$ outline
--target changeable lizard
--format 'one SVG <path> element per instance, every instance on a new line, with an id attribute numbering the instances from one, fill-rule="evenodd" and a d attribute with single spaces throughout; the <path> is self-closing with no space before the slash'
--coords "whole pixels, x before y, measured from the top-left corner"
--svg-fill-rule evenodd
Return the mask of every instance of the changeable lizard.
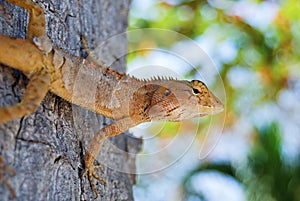
<path id="1" fill-rule="evenodd" d="M 26 9 L 30 14 L 30 18 L 28 26 L 27 40 L 15 39 L 0 34 L 0 63 L 22 71 L 30 80 L 28 84 L 22 101 L 16 105 L 0 108 L 0 123 L 4 123 L 13 119 L 27 115 L 35 111 L 49 90 L 68 101 L 115 120 L 115 122 L 101 129 L 95 136 L 85 157 L 85 170 L 83 175 L 87 175 L 93 191 L 97 194 L 92 178 L 94 177 L 99 180 L 106 182 L 96 173 L 95 169 L 100 167 L 93 164 L 105 139 L 120 134 L 132 127 L 144 122 L 161 120 L 174 121 L 181 121 L 187 119 L 218 113 L 223 110 L 223 105 L 218 98 L 213 95 L 203 82 L 196 80 L 190 81 L 167 79 L 162 79 L 142 80 L 114 71 L 103 65 L 100 65 L 72 55 L 52 46 L 50 39 L 46 36 L 46 31 L 44 13 L 40 6 L 28 0 L 21 1 L 15 0 L 6 0 L 9 2 Z M 91 97 L 86 97 L 85 94 L 88 85 L 96 85 L 97 90 L 95 93 L 94 101 Z M 83 71 L 85 76 L 80 75 Z M 9 55 L 15 55 L 13 58 Z"/>

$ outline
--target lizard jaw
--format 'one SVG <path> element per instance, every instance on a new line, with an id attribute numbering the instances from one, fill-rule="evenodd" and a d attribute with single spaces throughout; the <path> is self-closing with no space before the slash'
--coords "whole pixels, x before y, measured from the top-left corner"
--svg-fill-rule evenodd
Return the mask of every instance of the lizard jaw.
<path id="1" fill-rule="evenodd" d="M 214 110 L 213 108 L 214 112 L 211 114 L 217 114 L 223 111 L 224 111 L 224 105 L 222 103 L 214 105 Z"/>
<path id="2" fill-rule="evenodd" d="M 210 93 L 211 99 L 211 103 L 210 105 L 212 106 L 212 110 L 210 114 L 217 114 L 223 111 L 224 109 L 224 104 L 212 93 Z"/>

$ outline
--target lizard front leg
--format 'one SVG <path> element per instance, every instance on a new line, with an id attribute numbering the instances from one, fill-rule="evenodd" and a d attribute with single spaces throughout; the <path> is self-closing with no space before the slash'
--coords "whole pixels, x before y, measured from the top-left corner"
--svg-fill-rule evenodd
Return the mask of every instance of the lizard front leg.
<path id="1" fill-rule="evenodd" d="M 35 111 L 42 101 L 48 91 L 51 79 L 51 74 L 43 69 L 43 54 L 32 44 L 25 41 L 19 40 L 15 40 L 7 37 L 1 36 L 0 41 L 3 42 L 3 46 L 1 49 L 6 51 L 9 50 L 9 53 L 15 53 L 11 55 L 18 55 L 19 59 L 6 59 L 10 57 L 0 50 L 0 62 L 11 66 L 28 73 L 32 73 L 23 98 L 19 104 L 12 106 L 0 108 L 0 117 L 1 115 L 0 123 L 4 123 L 13 119 L 21 117 L 31 113 Z M 20 0 L 6 0 L 9 2 L 16 5 L 27 9 L 30 14 L 30 16 L 27 34 L 27 39 L 32 41 L 34 37 L 39 37 L 46 34 L 44 13 L 41 7 L 30 0 L 18 1 Z"/>
<path id="2" fill-rule="evenodd" d="M 103 182 L 104 183 L 106 183 L 104 179 L 99 176 L 94 169 L 101 168 L 101 166 L 95 166 L 94 163 L 95 160 L 100 151 L 101 148 L 105 140 L 106 139 L 110 137 L 118 135 L 139 123 L 134 121 L 129 117 L 126 118 L 118 120 L 111 124 L 101 129 L 93 138 L 88 151 L 86 154 L 85 161 L 85 170 L 83 174 L 83 176 L 87 175 L 92 189 L 95 193 L 97 198 L 98 194 L 95 185 L 93 181 L 93 177 Z"/>
<path id="3" fill-rule="evenodd" d="M 38 107 L 42 101 L 48 91 L 51 79 L 51 75 L 49 73 L 42 71 L 40 71 L 33 74 L 27 86 L 24 96 L 22 100 L 19 104 L 7 107 L 0 108 L 0 124 L 14 119 L 22 117 L 31 113 L 35 111 Z"/>

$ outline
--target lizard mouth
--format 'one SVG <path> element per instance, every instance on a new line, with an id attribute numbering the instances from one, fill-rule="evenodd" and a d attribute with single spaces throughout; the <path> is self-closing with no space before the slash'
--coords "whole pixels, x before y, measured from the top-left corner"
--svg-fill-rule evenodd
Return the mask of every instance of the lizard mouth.
<path id="1" fill-rule="evenodd" d="M 221 112 L 224 111 L 224 106 L 221 102 L 218 104 L 214 105 L 214 109 L 212 110 L 214 110 L 213 114 L 216 114 Z"/>
<path id="2" fill-rule="evenodd" d="M 216 114 L 222 112 L 224 109 L 224 105 L 215 95 L 211 93 L 210 96 L 211 94 L 212 105 L 211 103 L 213 110 L 212 108 L 212 113 L 210 114 Z"/>
<path id="3" fill-rule="evenodd" d="M 198 110 L 199 112 L 200 117 L 203 116 L 217 114 L 223 111 L 224 110 L 224 106 L 222 102 L 217 98 L 214 95 L 213 100 L 212 98 L 209 106 L 200 106 Z"/>

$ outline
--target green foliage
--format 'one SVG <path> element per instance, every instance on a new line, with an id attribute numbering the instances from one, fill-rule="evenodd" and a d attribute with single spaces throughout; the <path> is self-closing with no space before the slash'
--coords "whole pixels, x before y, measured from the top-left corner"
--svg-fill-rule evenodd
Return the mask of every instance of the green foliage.
<path id="1" fill-rule="evenodd" d="M 217 173 L 221 173 L 221 174 L 230 176 L 232 179 L 236 179 L 239 180 L 238 176 L 234 167 L 228 163 L 205 163 L 200 165 L 186 176 L 183 182 L 184 195 L 185 199 L 186 200 L 190 200 L 188 199 L 192 197 L 196 197 L 200 200 L 206 200 L 205 198 L 205 194 L 202 192 L 197 191 L 191 182 L 191 179 L 196 175 L 202 172 L 208 172 L 208 171 Z"/>
<path id="2" fill-rule="evenodd" d="M 248 166 L 251 172 L 251 178 L 247 178 L 246 185 L 249 185 L 248 191 L 249 190 L 248 194 L 249 200 L 263 200 L 264 197 L 268 197 L 264 194 L 270 194 L 267 196 L 279 201 L 290 200 L 300 200 L 300 171 L 299 173 L 300 166 L 299 161 L 294 161 L 294 166 L 292 166 L 286 162 L 282 156 L 282 151 L 281 135 L 277 124 L 274 123 L 269 126 L 265 126 L 258 130 L 258 139 L 255 143 L 249 156 L 248 162 Z"/>
<path id="3" fill-rule="evenodd" d="M 175 136 L 177 135 L 180 128 L 180 123 L 176 122 L 160 122 L 155 125 L 149 128 L 149 132 L 152 133 L 157 133 L 158 137 L 162 138 L 166 138 Z"/>
<path id="4" fill-rule="evenodd" d="M 291 165 L 284 160 L 282 156 L 281 145 L 282 147 L 280 131 L 277 124 L 273 123 L 271 125 L 258 129 L 257 130 L 257 138 L 252 147 L 248 157 L 248 160 L 243 169 L 235 165 L 228 163 L 209 163 L 201 164 L 186 177 L 183 186 L 186 197 L 197 194 L 204 196 L 201 192 L 194 192 L 190 182 L 193 177 L 200 172 L 215 171 L 229 176 L 242 183 L 246 187 L 249 200 L 257 200 L 296 201 L 300 201 L 300 161 L 294 161 L 293 165 Z"/>

